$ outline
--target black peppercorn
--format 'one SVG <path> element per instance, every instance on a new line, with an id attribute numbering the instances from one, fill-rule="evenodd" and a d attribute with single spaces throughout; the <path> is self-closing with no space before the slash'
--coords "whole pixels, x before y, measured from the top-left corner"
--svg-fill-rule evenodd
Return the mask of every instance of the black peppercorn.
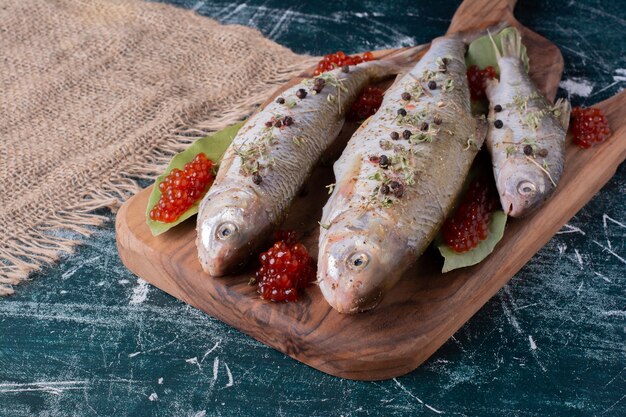
<path id="1" fill-rule="evenodd" d="M 499 129 L 503 127 L 503 123 L 502 121 L 498 119 L 499 120 L 495 120 L 494 124 L 494 128 L 495 127 Z"/>
<path id="2" fill-rule="evenodd" d="M 396 132 L 394 131 L 390 133 L 390 136 L 392 140 L 398 140 L 399 138 L 399 134 Z"/>
<path id="3" fill-rule="evenodd" d="M 410 93 L 406 92 L 404 92 L 401 94 L 401 98 L 406 101 L 408 101 L 412 98 L 411 97 Z"/>
<path id="4" fill-rule="evenodd" d="M 280 104 L 284 104 L 285 103 L 285 99 L 283 97 L 279 97 L 276 99 L 276 103 Z"/>
<path id="5" fill-rule="evenodd" d="M 252 180 L 255 185 L 259 185 L 262 183 L 262 179 L 261 175 L 257 172 L 254 172 L 252 176 Z"/>
<path id="6" fill-rule="evenodd" d="M 501 112 L 503 108 L 502 107 L 502 106 L 498 104 L 494 106 L 494 112 Z"/>
<path id="7" fill-rule="evenodd" d="M 538 156 L 545 158 L 548 154 L 549 153 L 547 149 L 544 148 L 538 151 Z"/>
<path id="8" fill-rule="evenodd" d="M 433 123 L 437 125 L 439 125 L 443 122 L 442 121 L 441 117 L 437 116 L 436 115 L 433 119 Z"/>
<path id="9" fill-rule="evenodd" d="M 291 126 L 294 122 L 293 118 L 290 116 L 285 116 L 283 120 L 283 124 L 286 126 Z"/>
<path id="10" fill-rule="evenodd" d="M 429 127 L 429 124 L 426 122 L 422 122 L 420 125 L 420 130 L 423 131 L 427 131 Z"/>
<path id="11" fill-rule="evenodd" d="M 307 95 L 307 94 L 306 90 L 302 89 L 298 89 L 296 93 L 296 96 L 301 99 L 304 99 Z"/>
<path id="12" fill-rule="evenodd" d="M 433 80 L 432 80 L 428 82 L 428 88 L 431 90 L 433 90 L 437 88 L 437 83 Z"/>
<path id="13" fill-rule="evenodd" d="M 379 159 L 379 166 L 384 169 L 386 169 L 388 168 L 390 163 L 389 158 L 385 155 L 381 155 Z"/>
<path id="14" fill-rule="evenodd" d="M 342 65 L 341 71 L 345 73 L 349 73 L 350 70 L 348 65 L 344 65 L 343 67 Z"/>
<path id="15" fill-rule="evenodd" d="M 390 187 L 388 185 L 384 184 L 380 187 L 380 190 L 381 194 L 386 195 L 388 195 L 390 192 Z"/>
<path id="16" fill-rule="evenodd" d="M 397 110 L 397 114 L 401 116 L 405 116 L 407 115 L 407 111 L 403 108 L 401 108 Z"/>
<path id="17" fill-rule="evenodd" d="M 404 188 L 404 187 L 400 182 L 396 181 L 391 181 L 389 185 L 390 189 L 397 198 L 401 198 L 403 194 Z"/>
<path id="18" fill-rule="evenodd" d="M 278 121 L 277 119 L 274 123 L 274 127 L 279 128 L 282 126 L 282 123 L 280 119 Z"/>
<path id="19" fill-rule="evenodd" d="M 316 78 L 314 82 L 314 87 L 313 85 L 312 90 L 316 92 L 318 94 L 321 92 L 324 87 L 326 82 L 325 81 L 323 78 Z"/>
<path id="20" fill-rule="evenodd" d="M 533 149 L 531 145 L 525 145 L 523 148 L 523 153 L 528 156 L 534 155 L 533 154 Z"/>
<path id="21" fill-rule="evenodd" d="M 410 130 L 404 130 L 402 134 L 403 138 L 408 140 L 408 138 L 409 140 L 412 134 Z"/>

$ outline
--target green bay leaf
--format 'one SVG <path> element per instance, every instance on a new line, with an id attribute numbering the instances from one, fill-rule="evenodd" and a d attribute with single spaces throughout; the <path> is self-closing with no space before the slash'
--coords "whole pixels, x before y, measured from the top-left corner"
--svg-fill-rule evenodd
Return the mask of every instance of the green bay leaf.
<path id="1" fill-rule="evenodd" d="M 507 217 L 503 211 L 500 210 L 493 213 L 490 221 L 488 234 L 487 238 L 479 243 L 477 247 L 466 252 L 459 253 L 450 248 L 446 243 L 439 239 L 437 246 L 439 251 L 444 258 L 444 264 L 441 272 L 445 273 L 457 269 L 477 264 L 486 258 L 494 249 L 497 244 L 502 238 L 504 233 Z"/>
<path id="2" fill-rule="evenodd" d="M 176 226 L 197 213 L 201 200 L 198 201 L 180 216 L 175 222 L 167 223 L 152 220 L 149 214 L 151 210 L 157 203 L 161 197 L 161 193 L 158 186 L 173 169 L 177 168 L 183 170 L 186 163 L 191 162 L 201 151 L 218 167 L 223 155 L 238 132 L 245 122 L 241 122 L 226 128 L 211 135 L 199 139 L 191 145 L 185 150 L 175 155 L 170 162 L 163 174 L 159 175 L 156 179 L 149 198 L 146 211 L 146 222 L 153 236 L 157 236 Z"/>

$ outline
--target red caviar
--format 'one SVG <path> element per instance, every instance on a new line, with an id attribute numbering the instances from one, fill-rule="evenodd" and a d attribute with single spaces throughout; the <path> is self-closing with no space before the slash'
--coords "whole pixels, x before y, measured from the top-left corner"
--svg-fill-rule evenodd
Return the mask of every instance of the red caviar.
<path id="1" fill-rule="evenodd" d="M 594 145 L 604 142 L 611 134 L 607 119 L 598 108 L 586 108 L 576 107 L 572 110 L 573 120 L 573 124 L 572 128 L 574 136 L 574 142 L 583 148 L 589 148 Z"/>
<path id="2" fill-rule="evenodd" d="M 193 160 L 185 165 L 183 170 L 175 168 L 166 176 L 164 181 L 159 184 L 159 189 L 161 193 L 160 199 L 150 212 L 150 218 L 155 221 L 170 223 L 175 221 L 198 200 L 202 198 L 214 180 L 213 163 L 204 153 L 199 153 Z"/>
<path id="3" fill-rule="evenodd" d="M 356 55 L 350 56 L 341 51 L 335 52 L 337 53 L 324 55 L 323 59 L 319 61 L 313 76 L 317 76 L 324 72 L 332 70 L 338 67 L 342 67 L 348 65 L 357 65 L 361 63 L 374 60 L 374 55 L 370 52 L 365 52 L 362 56 Z"/>
<path id="4" fill-rule="evenodd" d="M 351 107 L 347 115 L 347 119 L 353 121 L 357 121 L 366 119 L 375 113 L 380 107 L 383 100 L 384 91 L 382 88 L 367 86 Z"/>
<path id="5" fill-rule="evenodd" d="M 475 65 L 473 65 L 468 68 L 467 73 L 468 82 L 472 100 L 480 100 L 486 98 L 485 87 L 485 81 L 488 79 L 494 79 L 497 77 L 497 73 L 493 67 L 489 66 L 482 70 Z"/>
<path id="6" fill-rule="evenodd" d="M 487 238 L 492 214 L 498 207 L 497 193 L 493 181 L 489 181 L 484 177 L 479 177 L 473 181 L 468 188 L 453 216 L 447 219 L 443 227 L 443 238 L 448 246 L 457 252 L 465 252 L 474 248 L 483 240 Z"/>
<path id="7" fill-rule="evenodd" d="M 275 234 L 276 243 L 267 251 L 259 255 L 261 266 L 255 275 L 258 286 L 258 292 L 263 299 L 279 302 L 284 301 L 296 301 L 300 290 L 315 280 L 315 269 L 312 261 L 305 246 L 296 242 L 295 231 L 280 231 Z"/>

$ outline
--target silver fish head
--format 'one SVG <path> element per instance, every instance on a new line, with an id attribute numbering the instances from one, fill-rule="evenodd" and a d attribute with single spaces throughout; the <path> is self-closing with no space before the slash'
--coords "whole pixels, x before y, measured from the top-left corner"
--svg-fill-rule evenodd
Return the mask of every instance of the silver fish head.
<path id="1" fill-rule="evenodd" d="M 260 203 L 260 197 L 251 190 L 230 188 L 207 198 L 200 209 L 199 219 L 203 219 L 197 224 L 199 257 L 204 270 L 213 276 L 221 276 L 234 271 L 241 267 L 260 242 L 258 240 L 270 226 L 269 214 L 263 209 L 264 205 Z"/>
<path id="2" fill-rule="evenodd" d="M 353 313 L 367 311 L 377 306 L 386 292 L 397 281 L 393 275 L 399 275 L 402 270 L 394 253 L 402 253 L 403 249 L 398 239 L 394 239 L 392 229 L 387 225 L 371 221 L 360 224 L 359 219 L 348 219 L 343 221 L 334 222 L 325 233 L 320 243 L 320 256 L 318 260 L 318 284 L 325 298 L 334 309 L 341 313 Z"/>
<path id="3" fill-rule="evenodd" d="M 500 192 L 500 200 L 505 213 L 513 217 L 521 217 L 526 215 L 531 212 L 536 208 L 544 201 L 554 188 L 546 174 L 537 167 L 531 165 L 525 161 L 520 161 L 520 163 L 507 163 L 501 170 L 497 179 L 497 187 Z"/>

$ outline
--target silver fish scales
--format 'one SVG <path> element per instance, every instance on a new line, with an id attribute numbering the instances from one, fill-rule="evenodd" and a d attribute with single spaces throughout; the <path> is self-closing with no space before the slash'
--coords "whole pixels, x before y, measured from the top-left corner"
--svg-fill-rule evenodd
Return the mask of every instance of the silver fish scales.
<path id="1" fill-rule="evenodd" d="M 487 80 L 486 91 L 490 104 L 489 118 L 490 126 L 486 141 L 492 160 L 495 179 L 503 210 L 510 216 L 521 217 L 538 208 L 556 189 L 563 170 L 565 138 L 570 114 L 570 106 L 568 101 L 560 100 L 553 106 L 548 103 L 530 79 L 520 58 L 522 42 L 519 32 L 515 29 L 510 29 L 502 37 L 502 51 L 493 43 L 500 71 L 500 80 Z"/>
<path id="2" fill-rule="evenodd" d="M 371 82 L 397 73 L 416 58 L 423 47 L 413 47 L 388 60 L 372 61 L 349 67 L 349 72 L 338 69 L 304 81 L 282 93 L 280 102 L 273 102 L 251 117 L 242 128 L 225 154 L 214 183 L 200 205 L 197 223 L 197 240 L 198 256 L 204 270 L 214 276 L 220 276 L 238 269 L 266 238 L 270 231 L 282 218 L 286 210 L 324 151 L 333 143 L 343 126 L 345 114 L 361 90 Z"/>
<path id="3" fill-rule="evenodd" d="M 343 313 L 354 313 L 375 307 L 408 267 L 420 256 L 433 239 L 452 208 L 473 160 L 483 142 L 486 130 L 485 123 L 472 117 L 464 57 L 466 44 L 456 37 L 434 39 L 430 49 L 410 72 L 397 80 L 386 93 L 381 108 L 353 135 L 341 157 L 334 165 L 336 186 L 324 209 L 320 232 L 320 249 L 318 259 L 318 284 L 324 296 L 333 308 Z"/>

